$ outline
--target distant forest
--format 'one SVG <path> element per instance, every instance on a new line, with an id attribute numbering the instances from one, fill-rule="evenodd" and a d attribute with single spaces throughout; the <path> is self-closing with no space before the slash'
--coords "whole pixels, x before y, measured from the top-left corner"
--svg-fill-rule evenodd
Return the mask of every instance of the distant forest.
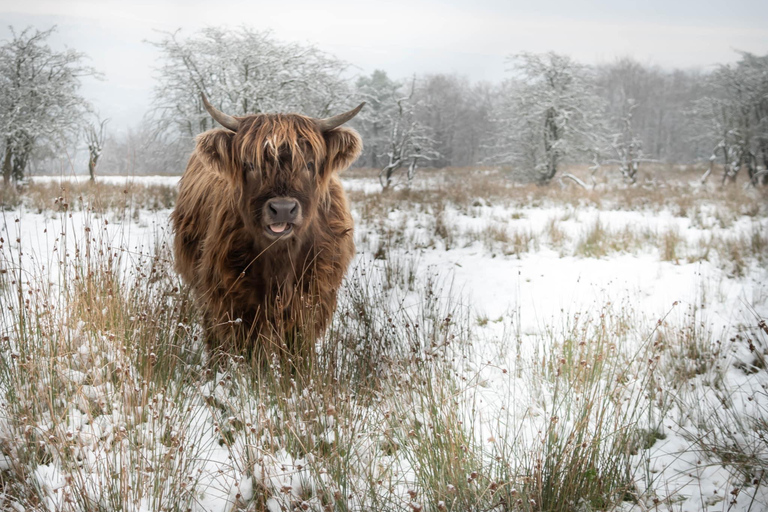
<path id="1" fill-rule="evenodd" d="M 717 162 L 724 182 L 732 181 L 743 170 L 755 185 L 768 183 L 768 57 L 741 52 L 736 63 L 716 66 L 712 71 L 669 70 L 643 64 L 629 57 L 596 66 L 583 65 L 566 55 L 521 53 L 508 56 L 508 78 L 500 83 L 475 82 L 470 77 L 453 74 L 427 74 L 394 80 L 383 69 L 364 76 L 352 76 L 350 65 L 314 47 L 275 40 L 269 33 L 246 29 L 209 28 L 184 36 L 179 32 L 161 34 L 152 44 L 160 50 L 153 107 L 141 123 L 118 137 L 111 132 L 108 120 L 97 117 L 88 99 L 80 95 L 80 79 L 99 72 L 86 64 L 85 55 L 74 50 L 56 51 L 47 44 L 50 30 L 25 29 L 0 45 L 0 115 L 3 176 L 6 186 L 24 179 L 28 174 L 54 172 L 73 165 L 63 155 L 88 153 L 87 165 L 75 170 L 97 174 L 181 174 L 196 135 L 215 126 L 201 104 L 200 92 L 204 92 L 216 107 L 231 115 L 268 112 L 295 112 L 318 117 L 336 114 L 366 100 L 367 105 L 351 125 L 362 134 L 366 149 L 356 165 L 377 169 L 383 186 L 389 186 L 397 172 L 412 177 L 418 167 L 506 166 L 517 179 L 548 184 L 566 164 L 615 165 L 630 184 L 638 180 L 638 168 L 645 162 L 676 163 Z"/>

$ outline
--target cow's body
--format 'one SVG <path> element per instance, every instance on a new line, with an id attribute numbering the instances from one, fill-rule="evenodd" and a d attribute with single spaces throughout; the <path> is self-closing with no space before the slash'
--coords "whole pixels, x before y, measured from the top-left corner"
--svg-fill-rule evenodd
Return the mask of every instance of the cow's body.
<path id="1" fill-rule="evenodd" d="M 354 253 L 353 222 L 337 172 L 349 166 L 361 150 L 360 138 L 354 131 L 339 126 L 324 132 L 313 127 L 315 120 L 296 115 L 258 115 L 238 119 L 237 132 L 217 128 L 200 135 L 180 185 L 179 196 L 172 218 L 175 235 L 174 248 L 177 270 L 191 286 L 204 317 L 209 347 L 212 351 L 251 356 L 255 347 L 271 346 L 280 350 L 298 339 L 311 343 L 325 331 L 335 309 L 337 292 Z"/>

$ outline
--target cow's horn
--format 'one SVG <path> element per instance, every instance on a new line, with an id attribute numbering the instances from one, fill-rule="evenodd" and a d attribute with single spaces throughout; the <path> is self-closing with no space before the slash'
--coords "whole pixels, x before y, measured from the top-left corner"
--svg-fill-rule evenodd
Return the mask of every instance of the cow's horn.
<path id="1" fill-rule="evenodd" d="M 236 132 L 238 130 L 240 122 L 235 118 L 220 111 L 211 105 L 207 99 L 204 93 L 201 92 L 201 97 L 204 105 L 209 114 L 220 124 L 226 128 Z"/>
<path id="2" fill-rule="evenodd" d="M 340 126 L 355 117 L 365 104 L 363 101 L 359 106 L 347 112 L 328 118 L 316 120 L 318 129 L 322 132 L 328 131 Z"/>

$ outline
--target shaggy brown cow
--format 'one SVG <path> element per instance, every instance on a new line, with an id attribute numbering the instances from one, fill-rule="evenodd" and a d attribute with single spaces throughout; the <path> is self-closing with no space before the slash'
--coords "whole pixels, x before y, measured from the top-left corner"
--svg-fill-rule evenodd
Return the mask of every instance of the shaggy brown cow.
<path id="1" fill-rule="evenodd" d="M 360 154 L 363 142 L 354 130 L 341 126 L 357 114 L 365 103 L 346 113 L 328 119 L 315 119 L 295 114 L 263 114 L 233 117 L 218 111 L 202 96 L 203 103 L 212 117 L 227 129 L 213 129 L 198 136 L 196 147 L 180 183 L 177 205 L 171 217 L 175 232 L 174 249 L 177 270 L 192 289 L 203 313 L 208 347 L 215 355 L 219 352 L 250 356 L 259 347 L 296 350 L 296 342 L 311 343 L 324 332 L 335 309 L 337 292 L 354 253 L 353 224 L 344 192 L 337 173 L 347 168 Z"/>

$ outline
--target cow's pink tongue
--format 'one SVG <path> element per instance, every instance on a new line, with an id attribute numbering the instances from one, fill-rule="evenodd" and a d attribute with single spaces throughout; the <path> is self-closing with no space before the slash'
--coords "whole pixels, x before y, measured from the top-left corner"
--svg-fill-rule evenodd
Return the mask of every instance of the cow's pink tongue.
<path id="1" fill-rule="evenodd" d="M 271 230 L 276 233 L 280 233 L 286 230 L 288 225 L 287 223 L 278 223 L 276 224 L 271 224 L 270 227 Z"/>

